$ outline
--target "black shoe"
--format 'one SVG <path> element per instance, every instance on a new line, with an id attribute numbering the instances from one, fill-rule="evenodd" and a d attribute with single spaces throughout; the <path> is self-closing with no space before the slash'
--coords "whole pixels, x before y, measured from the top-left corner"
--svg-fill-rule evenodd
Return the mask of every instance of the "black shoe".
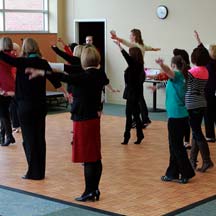
<path id="1" fill-rule="evenodd" d="M 188 183 L 189 179 L 187 178 L 183 178 L 179 179 L 179 181 L 180 184 L 184 184 Z"/>
<path id="2" fill-rule="evenodd" d="M 143 139 L 144 139 L 144 135 L 140 137 L 137 139 L 138 140 L 133 143 L 135 144 L 140 144 Z"/>
<path id="3" fill-rule="evenodd" d="M 27 175 L 24 175 L 20 178 L 25 179 L 29 179 Z"/>
<path id="4" fill-rule="evenodd" d="M 170 182 L 171 181 L 178 182 L 179 181 L 179 177 L 175 176 L 177 177 L 171 177 L 164 175 L 166 176 L 161 176 L 161 181 Z"/>
<path id="5" fill-rule="evenodd" d="M 96 201 L 99 201 L 100 196 L 100 192 L 101 191 L 97 190 L 95 192 Z"/>
<path id="6" fill-rule="evenodd" d="M 207 138 L 206 136 L 206 141 L 209 142 L 213 142 L 213 144 L 216 140 L 215 138 Z"/>
<path id="7" fill-rule="evenodd" d="M 15 143 L 15 140 L 13 136 L 9 136 L 11 137 L 7 137 L 5 141 L 2 145 L 3 146 L 8 146 L 12 143 Z"/>
<path id="8" fill-rule="evenodd" d="M 96 194 L 94 193 L 96 192 L 94 192 L 84 195 L 81 196 L 74 199 L 77 201 L 85 202 L 86 201 L 95 201 Z"/>
<path id="9" fill-rule="evenodd" d="M 144 129 L 148 127 L 149 125 L 150 123 L 151 125 L 151 120 L 146 121 L 148 122 L 143 122 L 142 125 L 143 130 Z"/>
<path id="10" fill-rule="evenodd" d="M 129 141 L 129 138 L 124 138 L 124 141 L 120 143 L 123 145 L 127 145 Z"/>
<path id="11" fill-rule="evenodd" d="M 208 161 L 210 162 L 204 162 L 202 166 L 203 167 L 198 168 L 197 171 L 202 172 L 204 172 L 208 169 L 213 167 L 214 165 L 212 161 Z"/>
<path id="12" fill-rule="evenodd" d="M 165 175 L 166 176 L 161 176 L 161 180 L 167 182 L 175 180 L 174 179 Z"/>

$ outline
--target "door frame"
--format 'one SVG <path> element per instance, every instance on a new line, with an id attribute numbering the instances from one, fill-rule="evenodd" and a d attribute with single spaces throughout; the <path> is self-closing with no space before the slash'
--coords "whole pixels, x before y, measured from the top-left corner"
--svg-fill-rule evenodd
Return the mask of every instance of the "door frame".
<path id="1" fill-rule="evenodd" d="M 74 19 L 74 41 L 77 42 L 78 42 L 79 37 L 78 24 L 82 22 L 103 22 L 104 24 L 104 37 L 105 35 L 104 42 L 104 64 L 105 72 L 107 72 L 107 58 L 106 60 L 107 52 L 107 23 L 106 19 Z"/>
<path id="2" fill-rule="evenodd" d="M 105 19 L 74 19 L 74 30 L 73 28 L 74 36 L 74 41 L 77 42 L 78 42 L 79 36 L 78 31 L 79 33 L 78 28 L 78 24 L 82 22 L 103 22 L 104 24 L 104 38 L 105 36 L 104 41 L 104 65 L 106 75 L 107 73 L 107 57 L 106 59 L 107 53 L 107 20 Z M 107 94 L 105 94 L 105 102 L 107 102 Z"/>

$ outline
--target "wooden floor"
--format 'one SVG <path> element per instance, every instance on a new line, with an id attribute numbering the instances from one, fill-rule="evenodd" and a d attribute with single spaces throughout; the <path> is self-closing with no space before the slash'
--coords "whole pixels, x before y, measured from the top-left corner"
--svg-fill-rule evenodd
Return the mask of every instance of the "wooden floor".
<path id="1" fill-rule="evenodd" d="M 168 150 L 166 122 L 155 121 L 144 131 L 145 138 L 141 145 L 132 144 L 135 139 L 134 130 L 130 142 L 128 146 L 121 145 L 123 131 L 125 120 L 123 117 L 102 116 L 102 132 L 103 172 L 100 188 L 102 193 L 100 202 L 90 202 L 81 204 L 101 209 L 132 216 L 154 216 L 161 215 L 210 196 L 216 194 L 216 169 L 214 168 L 203 174 L 197 173 L 196 177 L 188 184 L 184 185 L 173 183 L 160 182 L 160 176 L 163 175 L 167 166 L 169 157 Z M 15 145 L 0 148 L 0 184 L 56 198 L 68 201 L 75 202 L 74 197 L 81 195 L 84 189 L 83 168 L 82 164 L 75 164 L 71 163 L 71 147 L 70 143 L 72 134 L 70 133 L 72 125 L 68 113 L 47 116 L 47 160 L 46 179 L 42 181 L 33 181 L 20 179 L 26 170 L 26 162 L 22 146 L 21 134 L 15 135 L 17 141 Z M 213 160 L 216 164 L 216 144 L 209 143 Z"/>

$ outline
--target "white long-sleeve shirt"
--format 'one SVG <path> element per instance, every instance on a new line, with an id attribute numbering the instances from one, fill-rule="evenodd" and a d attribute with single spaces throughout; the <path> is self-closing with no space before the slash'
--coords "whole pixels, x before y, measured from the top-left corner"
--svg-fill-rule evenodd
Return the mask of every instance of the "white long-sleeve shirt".
<path id="1" fill-rule="evenodd" d="M 135 42 L 135 43 L 130 42 L 124 39 L 122 39 L 122 44 L 130 48 L 132 47 L 136 47 L 140 48 L 141 51 L 143 55 L 143 57 L 144 59 L 145 51 L 152 51 L 153 48 L 150 46 L 143 44 L 145 45 L 142 45 L 138 43 Z"/>

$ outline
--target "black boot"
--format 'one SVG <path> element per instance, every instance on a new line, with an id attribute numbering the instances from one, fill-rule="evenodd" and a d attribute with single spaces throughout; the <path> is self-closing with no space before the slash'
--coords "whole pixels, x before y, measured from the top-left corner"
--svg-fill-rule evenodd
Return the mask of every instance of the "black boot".
<path id="1" fill-rule="evenodd" d="M 127 130 L 124 134 L 124 139 L 122 143 L 120 144 L 127 145 L 128 144 L 130 137 L 130 132 L 127 132 Z"/>
<path id="2" fill-rule="evenodd" d="M 136 127 L 137 141 L 134 142 L 134 144 L 140 144 L 143 139 L 144 139 L 144 135 L 142 130 L 141 119 L 140 121 L 139 117 L 140 116 L 136 117 L 136 123 L 137 127 Z"/>
<path id="3" fill-rule="evenodd" d="M 100 160 L 96 162 L 95 175 L 95 187 L 94 185 L 95 189 L 95 193 L 96 201 L 99 201 L 100 195 L 99 185 L 102 173 L 102 164 L 101 160 Z"/>
<path id="4" fill-rule="evenodd" d="M 84 202 L 89 200 L 94 201 L 95 199 L 95 167 L 96 167 L 95 164 L 97 163 L 93 162 L 85 162 L 84 164 L 84 168 L 85 186 L 85 190 L 83 194 L 79 197 L 75 198 L 76 201 L 80 201 Z"/>
<path id="5" fill-rule="evenodd" d="M 204 160 L 202 166 L 203 167 L 198 168 L 197 171 L 202 172 L 204 172 L 208 169 L 213 167 L 214 165 L 212 161 L 211 160 L 206 162 Z"/>
<path id="6" fill-rule="evenodd" d="M 4 144 L 5 140 L 5 134 L 4 136 L 1 132 L 0 135 L 0 145 Z"/>
<path id="7" fill-rule="evenodd" d="M 210 153 L 207 141 L 205 140 L 201 140 L 203 141 L 197 141 L 200 151 L 203 162 L 202 167 L 201 167 L 196 170 L 200 172 L 204 172 L 208 169 L 213 167 L 214 165 L 210 157 Z"/>
<path id="8" fill-rule="evenodd" d="M 11 143 L 15 143 L 15 140 L 12 134 L 12 129 L 11 125 L 10 118 L 9 116 L 5 116 L 5 117 L 1 119 L 1 123 L 5 133 L 6 137 L 6 139 L 2 145 L 3 146 L 7 146 L 11 144 Z"/>
<path id="9" fill-rule="evenodd" d="M 90 201 L 95 201 L 96 196 L 95 192 L 92 192 L 88 194 L 84 194 L 81 196 L 74 199 L 77 201 L 83 202 Z"/>
<path id="10" fill-rule="evenodd" d="M 8 146 L 12 143 L 15 143 L 15 140 L 13 136 L 12 135 L 8 137 L 7 137 L 5 141 L 2 145 L 3 146 Z"/>
<path id="11" fill-rule="evenodd" d="M 5 140 L 5 131 L 1 122 L 0 133 L 0 145 L 4 144 Z"/>
<path id="12" fill-rule="evenodd" d="M 139 136 L 137 139 L 138 140 L 133 143 L 135 144 L 140 144 L 143 139 L 144 139 L 144 135 Z"/>
<path id="13" fill-rule="evenodd" d="M 192 139 L 192 145 L 190 155 L 190 161 L 193 169 L 196 170 L 197 164 L 197 158 L 199 150 L 199 148 L 195 139 L 193 137 Z"/>

